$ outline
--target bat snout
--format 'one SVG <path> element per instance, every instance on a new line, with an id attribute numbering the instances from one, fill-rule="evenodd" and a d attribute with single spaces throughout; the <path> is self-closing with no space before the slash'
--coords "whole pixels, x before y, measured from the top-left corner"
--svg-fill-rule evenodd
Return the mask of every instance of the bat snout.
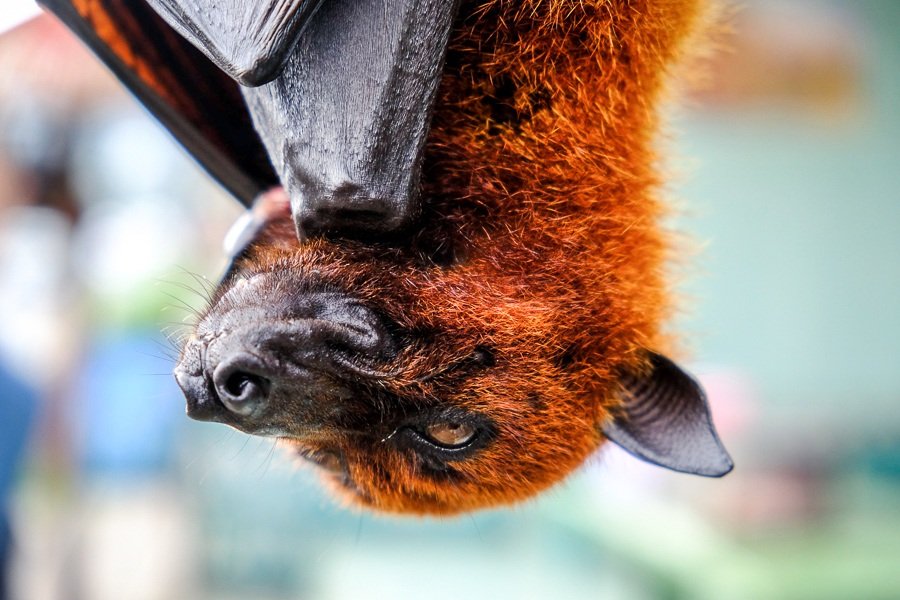
<path id="1" fill-rule="evenodd" d="M 214 310 L 207 318 L 212 322 L 200 324 L 201 332 L 187 343 L 174 373 L 186 399 L 188 416 L 198 420 L 223 422 L 248 433 L 302 438 L 327 428 L 341 414 L 352 397 L 351 386 L 397 354 L 397 341 L 377 314 L 342 294 L 309 295 L 298 303 L 304 310 L 283 315 L 258 308 L 237 308 L 217 316 Z"/>

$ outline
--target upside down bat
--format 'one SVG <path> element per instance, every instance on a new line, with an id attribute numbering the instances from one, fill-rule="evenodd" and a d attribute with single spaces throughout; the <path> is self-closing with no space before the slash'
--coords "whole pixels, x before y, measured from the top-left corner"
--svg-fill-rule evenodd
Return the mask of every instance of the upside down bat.
<path id="1" fill-rule="evenodd" d="M 352 503 L 391 513 L 447 514 L 523 500 L 561 480 L 609 439 L 642 459 L 676 470 L 711 476 L 725 475 L 733 466 L 715 431 L 701 387 L 663 353 L 667 344 L 661 327 L 670 307 L 663 273 L 668 244 L 662 231 L 652 144 L 657 118 L 655 109 L 668 75 L 704 12 L 702 0 L 225 0 L 44 0 L 106 63 L 217 179 L 251 210 L 230 267 L 183 349 L 176 372 L 191 418 L 223 422 L 248 433 L 276 436 L 319 467 L 338 494 Z"/>

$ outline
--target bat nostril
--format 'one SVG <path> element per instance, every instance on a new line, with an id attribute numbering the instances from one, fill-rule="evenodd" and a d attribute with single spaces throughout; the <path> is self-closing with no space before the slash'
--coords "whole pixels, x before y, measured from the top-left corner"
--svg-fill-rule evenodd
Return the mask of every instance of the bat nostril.
<path id="1" fill-rule="evenodd" d="M 237 399 L 245 398 L 256 393 L 263 388 L 266 381 L 265 379 L 253 374 L 241 372 L 237 372 L 230 375 L 226 381 L 224 387 L 228 395 Z"/>
<path id="2" fill-rule="evenodd" d="M 267 401 L 271 387 L 271 381 L 247 365 L 240 363 L 245 362 L 239 359 L 231 360 L 218 365 L 213 373 L 213 381 L 216 393 L 220 401 L 230 412 L 243 416 L 248 416 L 252 414 Z"/>

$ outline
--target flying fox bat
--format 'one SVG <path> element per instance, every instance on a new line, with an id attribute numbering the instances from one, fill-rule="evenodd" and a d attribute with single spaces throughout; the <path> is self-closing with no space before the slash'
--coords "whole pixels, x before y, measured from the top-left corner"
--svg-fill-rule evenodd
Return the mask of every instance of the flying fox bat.
<path id="1" fill-rule="evenodd" d="M 524 500 L 562 480 L 608 440 L 647 461 L 682 472 L 721 477 L 733 466 L 715 431 L 703 391 L 694 379 L 664 355 L 667 343 L 661 327 L 671 306 L 663 272 L 669 244 L 661 228 L 653 138 L 658 97 L 704 11 L 702 0 L 146 0 L 42 0 L 79 35 L 215 178 L 251 209 L 236 240 L 232 264 L 185 344 L 175 374 L 193 418 L 224 423 L 248 433 L 277 437 L 321 469 L 335 491 L 352 504 L 394 513 L 449 514 Z"/>

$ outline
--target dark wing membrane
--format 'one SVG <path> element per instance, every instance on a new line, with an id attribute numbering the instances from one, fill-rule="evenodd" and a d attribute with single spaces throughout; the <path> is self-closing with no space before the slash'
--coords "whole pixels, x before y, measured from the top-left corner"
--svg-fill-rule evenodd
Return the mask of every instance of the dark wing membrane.
<path id="1" fill-rule="evenodd" d="M 208 0 L 148 0 L 149 4 L 171 25 L 222 69 L 244 85 L 255 86 L 268 82 L 276 76 L 307 21 L 321 4 L 321 0 L 218 0 L 213 3 Z"/>
<path id="2" fill-rule="evenodd" d="M 83 40 L 144 105 L 160 120 L 214 178 L 248 207 L 260 192 L 278 184 L 278 180 L 262 144 L 255 131 L 237 84 L 169 26 L 142 0 L 40 0 L 46 8 L 58 16 L 77 36 Z"/>

